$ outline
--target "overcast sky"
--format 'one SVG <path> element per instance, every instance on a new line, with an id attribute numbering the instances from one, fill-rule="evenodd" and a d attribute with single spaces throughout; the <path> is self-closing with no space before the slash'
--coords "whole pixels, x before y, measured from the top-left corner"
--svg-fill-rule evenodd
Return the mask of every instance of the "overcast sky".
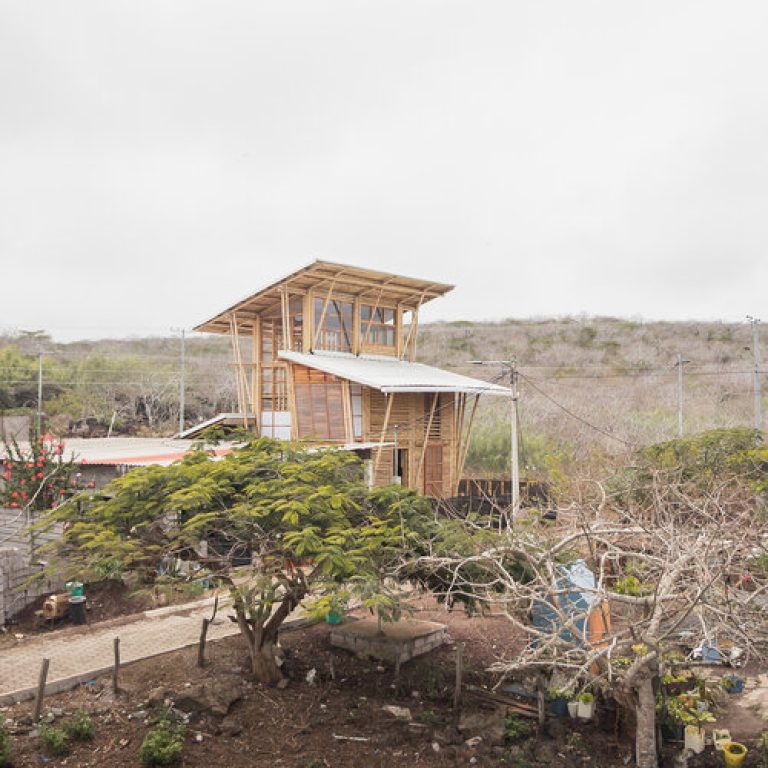
<path id="1" fill-rule="evenodd" d="M 48 329 L 59 339 L 167 332 L 170 327 L 191 327 L 268 282 L 318 257 L 454 283 L 456 291 L 431 305 L 427 319 L 484 319 L 585 313 L 653 318 L 738 318 L 764 314 L 768 275 L 768 2 L 748 1 L 433 0 L 245 0 L 241 2 L 182 0 L 0 0 L 0 328 Z"/>

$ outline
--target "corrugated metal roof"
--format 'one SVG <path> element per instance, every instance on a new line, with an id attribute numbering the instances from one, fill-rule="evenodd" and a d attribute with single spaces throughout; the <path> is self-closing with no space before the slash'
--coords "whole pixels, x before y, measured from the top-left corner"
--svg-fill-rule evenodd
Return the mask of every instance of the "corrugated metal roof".
<path id="1" fill-rule="evenodd" d="M 510 391 L 505 387 L 422 364 L 391 358 L 318 353 L 310 354 L 286 351 L 280 351 L 279 358 L 319 370 L 387 393 L 406 392 L 445 392 L 509 396 Z"/>
<path id="2" fill-rule="evenodd" d="M 75 463 L 85 465 L 120 466 L 138 466 L 157 465 L 166 466 L 182 458 L 194 445 L 195 441 L 160 438 L 114 437 L 110 438 L 82 438 L 64 439 L 63 455 L 66 460 L 73 459 Z M 231 452 L 231 448 L 226 444 L 221 444 L 215 451 L 216 455 L 222 455 Z"/>

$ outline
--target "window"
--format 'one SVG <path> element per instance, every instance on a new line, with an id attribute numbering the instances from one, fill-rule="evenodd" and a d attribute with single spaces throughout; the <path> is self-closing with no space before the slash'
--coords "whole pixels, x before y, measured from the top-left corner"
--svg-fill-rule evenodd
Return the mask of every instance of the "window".
<path id="1" fill-rule="evenodd" d="M 367 304 L 361 304 L 361 322 L 360 333 L 363 346 L 395 347 L 395 310 L 387 307 L 377 307 Z"/>
<path id="2" fill-rule="evenodd" d="M 341 441 L 345 440 L 344 412 L 342 382 L 331 375 L 301 366 L 294 366 L 294 387 L 297 410 L 298 435 L 303 438 L 326 439 Z"/>
<path id="3" fill-rule="evenodd" d="M 338 300 L 331 298 L 327 303 L 321 298 L 314 298 L 314 323 L 316 343 L 314 348 L 322 350 L 348 352 L 352 351 L 352 339 L 353 307 L 352 302 Z"/>

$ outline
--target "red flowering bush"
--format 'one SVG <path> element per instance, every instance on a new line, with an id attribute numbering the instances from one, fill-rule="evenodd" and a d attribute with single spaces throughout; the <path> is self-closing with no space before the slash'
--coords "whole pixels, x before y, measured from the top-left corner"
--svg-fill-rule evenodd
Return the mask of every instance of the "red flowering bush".
<path id="1" fill-rule="evenodd" d="M 4 449 L 0 448 L 0 506 L 38 510 L 52 509 L 63 500 L 74 476 L 74 464 L 64 459 L 64 443 L 47 434 L 34 438 L 28 447 L 21 447 L 15 440 L 5 444 Z"/>

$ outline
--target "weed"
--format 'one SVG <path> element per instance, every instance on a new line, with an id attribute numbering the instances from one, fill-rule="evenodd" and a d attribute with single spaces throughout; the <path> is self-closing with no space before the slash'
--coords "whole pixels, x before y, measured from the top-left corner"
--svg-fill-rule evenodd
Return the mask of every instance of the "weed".
<path id="1" fill-rule="evenodd" d="M 514 714 L 509 714 L 505 719 L 504 739 L 508 743 L 515 743 L 527 740 L 532 736 L 532 727 L 527 721 Z"/>
<path id="2" fill-rule="evenodd" d="M 92 720 L 89 714 L 83 710 L 78 710 L 72 718 L 64 723 L 63 729 L 68 737 L 75 741 L 87 741 L 94 739 L 94 728 Z"/>
<path id="3" fill-rule="evenodd" d="M 422 711 L 420 717 L 420 721 L 425 724 L 430 725 L 436 723 L 438 719 L 438 715 L 434 710 L 430 709 L 426 709 Z"/>
<path id="4" fill-rule="evenodd" d="M 6 768 L 11 765 L 11 749 L 10 738 L 4 723 L 4 719 L 0 714 L 0 768 Z"/>
<path id="5" fill-rule="evenodd" d="M 180 760 L 184 744 L 185 729 L 164 719 L 148 732 L 140 746 L 139 757 L 142 764 L 148 766 L 167 766 L 175 764 Z"/>
<path id="6" fill-rule="evenodd" d="M 39 729 L 39 736 L 40 740 L 45 747 L 52 755 L 59 756 L 67 755 L 70 750 L 70 740 L 66 732 L 61 728 L 48 725 L 41 725 Z"/>

